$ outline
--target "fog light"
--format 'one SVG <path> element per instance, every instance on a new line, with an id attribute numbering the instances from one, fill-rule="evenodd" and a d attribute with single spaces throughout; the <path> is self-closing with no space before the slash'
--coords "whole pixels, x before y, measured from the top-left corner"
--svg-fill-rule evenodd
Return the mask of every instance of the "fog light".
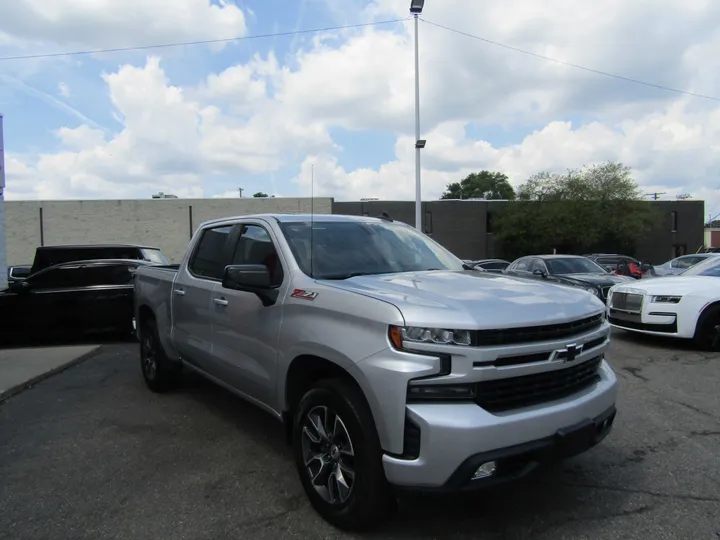
<path id="1" fill-rule="evenodd" d="M 480 465 L 477 469 L 472 477 L 472 480 L 483 479 L 491 476 L 495 474 L 496 470 L 496 465 L 495 461 L 490 461 Z"/>

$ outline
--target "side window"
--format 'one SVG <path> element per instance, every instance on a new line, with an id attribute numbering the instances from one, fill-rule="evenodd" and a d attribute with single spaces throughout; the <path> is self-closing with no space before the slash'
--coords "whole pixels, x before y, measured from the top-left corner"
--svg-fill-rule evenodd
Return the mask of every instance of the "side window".
<path id="1" fill-rule="evenodd" d="M 226 247 L 233 225 L 207 229 L 203 232 L 189 265 L 189 269 L 192 274 L 198 277 L 220 280 L 222 276 L 227 263 L 225 259 Z"/>
<path id="2" fill-rule="evenodd" d="M 539 259 L 533 259 L 530 267 L 530 271 L 533 272 L 536 270 L 540 270 L 547 273 L 547 269 L 544 263 Z"/>
<path id="3" fill-rule="evenodd" d="M 133 274 L 127 265 L 102 265 L 98 266 L 91 266 L 79 269 L 84 286 L 100 286 L 125 285 L 132 284 L 133 280 Z"/>
<path id="4" fill-rule="evenodd" d="M 54 268 L 31 277 L 28 282 L 33 289 L 41 289 L 68 288 L 86 286 L 85 273 L 81 267 L 75 266 Z"/>
<path id="5" fill-rule="evenodd" d="M 245 225 L 239 238 L 232 259 L 232 264 L 236 265 L 249 264 L 254 264 L 265 265 L 268 269 L 270 273 L 272 286 L 277 286 L 281 284 L 283 279 L 283 271 L 277 251 L 268 232 L 262 227 L 258 225 Z"/>
<path id="6" fill-rule="evenodd" d="M 675 262 L 675 267 L 681 269 L 683 269 L 691 267 L 694 263 L 693 259 L 695 258 L 693 257 L 682 257 Z"/>
<path id="7" fill-rule="evenodd" d="M 531 262 L 527 259 L 523 259 L 517 262 L 512 270 L 517 271 L 525 271 L 525 272 L 529 271 L 529 262 Z"/>

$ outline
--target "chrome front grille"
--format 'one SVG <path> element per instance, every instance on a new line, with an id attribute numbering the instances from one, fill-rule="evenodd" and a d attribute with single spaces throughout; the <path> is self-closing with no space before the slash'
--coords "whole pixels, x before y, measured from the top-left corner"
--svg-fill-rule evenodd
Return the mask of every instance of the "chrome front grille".
<path id="1" fill-rule="evenodd" d="M 623 311 L 632 312 L 639 312 L 642 310 L 643 300 L 643 295 L 639 294 L 622 292 L 615 292 L 612 297 L 611 304 L 611 308 Z"/>

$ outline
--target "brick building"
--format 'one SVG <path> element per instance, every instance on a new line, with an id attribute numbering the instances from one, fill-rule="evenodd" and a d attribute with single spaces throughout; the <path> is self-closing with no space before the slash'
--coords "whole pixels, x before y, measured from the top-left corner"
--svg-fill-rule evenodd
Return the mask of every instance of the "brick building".
<path id="1" fill-rule="evenodd" d="M 376 216 L 385 210 L 394 219 L 414 225 L 414 201 L 380 201 L 336 202 L 329 198 L 316 198 L 313 203 L 309 198 L 163 199 L 148 199 L 141 200 L 45 201 L 10 201 L 5 203 L 7 254 L 10 265 L 31 263 L 36 246 L 72 243 L 139 243 L 160 247 L 173 262 L 178 262 L 184 252 L 190 236 L 201 222 L 214 218 L 264 212 L 295 213 L 309 213 L 312 207 L 317 215 L 327 213 Z M 496 246 L 492 215 L 505 202 L 476 200 L 456 201 L 423 202 L 424 231 L 459 257 L 469 259 L 503 256 Z M 700 201 L 647 201 L 659 209 L 660 220 L 653 232 L 635 241 L 635 252 L 627 254 L 659 264 L 679 254 L 694 252 L 704 244 L 704 203 Z"/>

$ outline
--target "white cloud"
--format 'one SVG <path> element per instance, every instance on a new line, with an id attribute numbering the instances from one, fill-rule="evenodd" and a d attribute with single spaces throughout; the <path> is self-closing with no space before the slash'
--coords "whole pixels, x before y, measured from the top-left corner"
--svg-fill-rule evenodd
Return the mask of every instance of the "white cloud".
<path id="1" fill-rule="evenodd" d="M 634 177 L 647 192 L 666 192 L 666 198 L 689 192 L 694 198 L 706 200 L 708 209 L 717 208 L 720 202 L 720 108 L 709 114 L 690 112 L 689 98 L 669 104 L 664 110 L 614 125 L 596 122 L 575 126 L 570 122 L 553 122 L 525 137 L 520 144 L 499 146 L 467 138 L 464 132 L 465 126 L 462 122 L 443 123 L 427 134 L 429 144 L 422 152 L 422 177 L 423 197 L 429 199 L 439 198 L 447 184 L 482 169 L 498 170 L 507 173 L 514 185 L 521 183 L 534 173 L 545 170 L 558 172 L 608 160 L 619 160 L 633 169 Z M 310 166 L 315 165 L 315 194 L 335 197 L 341 200 L 357 200 L 363 197 L 376 197 L 393 200 L 414 198 L 415 178 L 413 137 L 400 136 L 395 145 L 397 159 L 376 169 L 344 170 L 333 155 L 310 156 L 303 162 L 300 174 L 293 179 L 305 196 L 310 193 Z"/>
<path id="2" fill-rule="evenodd" d="M 286 165 L 297 166 L 296 187 L 309 195 L 309 166 L 315 163 L 316 193 L 347 200 L 368 197 L 411 199 L 414 195 L 414 89 L 412 22 L 329 33 L 302 42 L 296 55 L 282 62 L 272 53 L 210 73 L 183 87 L 171 82 L 156 57 L 141 65 L 124 65 L 103 76 L 115 114 L 124 127 L 117 133 L 104 132 L 88 121 L 78 128 L 57 130 L 61 149 L 36 156 L 18 156 L 8 175 L 8 197 L 146 196 L 151 191 L 212 195 L 223 190 L 208 185 L 215 175 L 276 172 Z M 422 132 L 428 143 L 423 153 L 423 191 L 426 197 L 438 197 L 446 184 L 485 167 L 506 172 L 516 184 L 539 170 L 560 170 L 615 158 L 631 166 L 645 189 L 708 198 L 708 207 L 720 206 L 720 109 L 717 103 L 605 77 L 516 52 L 420 23 Z M 568 62 L 707 95 L 720 95 L 720 27 L 720 3 L 709 0 L 599 1 L 579 9 L 571 0 L 511 0 L 493 3 L 447 0 L 427 3 L 423 18 L 495 41 Z M 211 6 L 209 0 L 176 0 L 169 9 L 162 0 L 132 0 L 130 7 L 100 0 L 107 10 L 77 11 L 80 0 L 59 0 L 38 16 L 39 3 L 16 3 L 0 23 L 0 34 L 69 45 L 77 41 L 100 46 L 133 38 L 136 43 L 234 35 L 245 31 L 243 12 L 230 3 Z M 378 167 L 350 169 L 343 166 L 330 133 L 337 126 L 352 130 L 378 129 L 395 134 L 395 159 Z M 359 9 L 356 0 L 327 0 L 334 15 L 355 13 L 360 21 L 407 16 L 408 0 L 376 0 Z M 470 137 L 465 131 L 471 124 L 476 134 L 501 126 L 517 144 Z M 358 156 L 364 150 L 346 142 L 344 152 Z M 138 19 L 130 32 L 129 13 Z"/>
<path id="3" fill-rule="evenodd" d="M 95 48 L 122 47 L 132 45 L 146 45 L 181 41 L 237 37 L 246 34 L 246 21 L 241 9 L 229 1 L 222 1 L 219 5 L 206 0 L 181 0 L 170 2 L 166 0 L 127 0 L 120 2 L 113 0 L 54 0 L 50 2 L 34 0 L 4 2 L 0 24 L 0 39 L 25 47 L 53 44 L 65 47 L 80 46 Z"/>
<path id="4" fill-rule="evenodd" d="M 70 96 L 70 91 L 69 87 L 66 83 L 62 82 L 58 82 L 58 91 L 59 95 L 66 98 Z"/>
<path id="5" fill-rule="evenodd" d="M 26 163 L 27 170 L 35 171 L 38 179 L 33 188 L 33 198 L 144 197 L 151 191 L 163 191 L 183 195 L 203 196 L 205 177 L 217 174 L 235 174 L 265 172 L 279 169 L 289 160 L 306 153 L 332 149 L 333 145 L 324 127 L 318 123 L 297 122 L 292 111 L 280 106 L 262 108 L 250 117 L 223 113 L 219 107 L 206 104 L 198 98 L 208 88 L 186 90 L 169 83 L 158 58 L 150 57 L 142 68 L 126 64 L 115 72 L 103 75 L 116 116 L 125 125 L 121 132 L 107 135 L 101 130 L 82 125 L 76 128 L 61 128 L 56 132 L 62 148 L 58 153 L 41 153 L 32 167 Z M 18 190 L 13 171 L 8 171 L 7 198 L 29 197 L 25 186 Z M 268 63 L 256 62 L 256 73 L 262 74 Z"/>

